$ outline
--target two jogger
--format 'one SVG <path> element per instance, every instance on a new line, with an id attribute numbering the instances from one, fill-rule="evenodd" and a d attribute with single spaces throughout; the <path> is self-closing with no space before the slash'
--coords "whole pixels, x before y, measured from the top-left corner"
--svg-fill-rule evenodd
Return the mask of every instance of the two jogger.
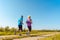
<path id="1" fill-rule="evenodd" d="M 28 33 L 32 32 L 31 31 L 32 26 L 31 28 L 32 21 L 31 16 L 28 16 L 27 20 L 26 21 L 27 26 L 28 30 Z M 21 16 L 21 17 L 18 21 L 18 25 L 20 33 L 20 35 L 21 35 L 23 23 L 23 16 Z"/>

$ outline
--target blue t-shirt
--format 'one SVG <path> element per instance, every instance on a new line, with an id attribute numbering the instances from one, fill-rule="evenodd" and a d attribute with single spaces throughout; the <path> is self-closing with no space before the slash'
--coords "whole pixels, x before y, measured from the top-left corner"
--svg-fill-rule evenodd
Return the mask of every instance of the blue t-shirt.
<path id="1" fill-rule="evenodd" d="M 19 18 L 21 19 L 18 19 L 18 25 L 22 25 L 23 23 L 23 18 Z"/>

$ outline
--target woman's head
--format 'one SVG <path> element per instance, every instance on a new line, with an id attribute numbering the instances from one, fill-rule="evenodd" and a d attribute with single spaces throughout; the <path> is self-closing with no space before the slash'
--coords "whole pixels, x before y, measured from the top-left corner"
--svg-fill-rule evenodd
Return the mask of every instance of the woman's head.
<path id="1" fill-rule="evenodd" d="M 31 16 L 28 16 L 28 18 L 31 18 Z"/>

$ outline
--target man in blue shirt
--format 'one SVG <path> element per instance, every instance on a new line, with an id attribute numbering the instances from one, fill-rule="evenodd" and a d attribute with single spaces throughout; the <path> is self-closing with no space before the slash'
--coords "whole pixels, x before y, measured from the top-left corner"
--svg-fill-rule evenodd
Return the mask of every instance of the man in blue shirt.
<path id="1" fill-rule="evenodd" d="M 22 30 L 23 21 L 23 17 L 22 15 L 20 19 L 18 19 L 18 25 L 20 33 L 23 31 Z M 20 34 L 20 35 L 21 35 L 22 34 Z"/>

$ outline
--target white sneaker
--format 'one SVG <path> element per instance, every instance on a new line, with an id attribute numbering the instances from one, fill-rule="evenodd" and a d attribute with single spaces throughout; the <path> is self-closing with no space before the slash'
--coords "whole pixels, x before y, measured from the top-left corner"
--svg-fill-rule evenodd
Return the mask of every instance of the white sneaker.
<path id="1" fill-rule="evenodd" d="M 28 32 L 25 34 L 29 36 L 30 34 L 30 32 Z"/>

